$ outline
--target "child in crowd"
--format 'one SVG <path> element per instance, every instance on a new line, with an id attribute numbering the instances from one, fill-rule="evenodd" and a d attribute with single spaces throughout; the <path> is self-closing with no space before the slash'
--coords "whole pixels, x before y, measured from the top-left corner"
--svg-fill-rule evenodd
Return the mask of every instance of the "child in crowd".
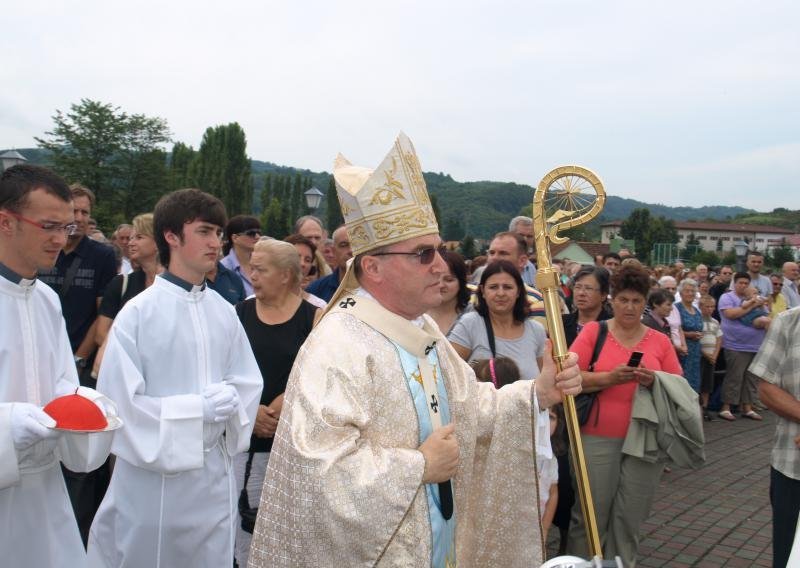
<path id="1" fill-rule="evenodd" d="M 553 408 L 549 409 L 550 417 L 550 437 L 553 456 L 537 463 L 537 469 L 539 485 L 540 513 L 542 520 L 542 529 L 546 539 L 547 532 L 553 520 L 558 500 L 558 465 L 557 456 L 566 454 L 566 449 L 564 441 L 564 426 L 563 409 L 558 405 L 561 415 Z M 478 380 L 484 382 L 492 382 L 497 389 L 520 379 L 520 370 L 512 359 L 505 357 L 478 360 L 471 363 Z"/>
<path id="2" fill-rule="evenodd" d="M 737 320 L 742 324 L 759 329 L 768 329 L 772 320 L 769 316 L 769 310 L 764 307 L 760 306 L 754 308 L 749 312 Z M 749 286 L 745 292 L 746 300 L 751 300 L 758 297 L 758 290 L 753 286 Z"/>
<path id="3" fill-rule="evenodd" d="M 702 355 L 701 364 L 701 376 L 700 399 L 705 421 L 713 420 L 707 409 L 710 395 L 714 387 L 714 372 L 716 361 L 720 352 L 723 332 L 718 321 L 712 317 L 716 304 L 715 298 L 705 293 L 700 299 L 700 309 L 703 321 L 703 328 L 700 342 Z"/>
<path id="4" fill-rule="evenodd" d="M 510 358 L 501 356 L 496 358 L 476 360 L 471 363 L 477 379 L 482 382 L 492 382 L 498 389 L 505 385 L 510 384 L 520 379 L 520 370 L 514 361 Z"/>

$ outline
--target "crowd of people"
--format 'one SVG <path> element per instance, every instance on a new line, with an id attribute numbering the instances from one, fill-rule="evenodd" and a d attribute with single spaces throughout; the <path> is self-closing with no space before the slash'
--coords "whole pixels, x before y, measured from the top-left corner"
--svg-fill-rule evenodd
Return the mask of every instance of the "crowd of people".
<path id="1" fill-rule="evenodd" d="M 443 248 L 434 221 L 400 235 L 366 229 L 365 219 L 393 213 L 392 205 L 358 197 L 365 191 L 382 191 L 377 173 L 344 162 L 334 172 L 347 223 L 331 232 L 314 215 L 298 218 L 292 235 L 279 241 L 266 234 L 256 216 L 227 217 L 220 201 L 195 189 L 165 195 L 154 210 L 117 227 L 109 241 L 90 223 L 95 194 L 83 185 L 69 186 L 46 169 L 22 165 L 6 171 L 0 183 L 0 284 L 21 298 L 34 289 L 35 316 L 20 314 L 23 331 L 31 326 L 26 317 L 63 319 L 63 330 L 3 339 L 3 351 L 20 340 L 19 363 L 0 362 L 0 427 L 0 457 L 17 456 L 13 466 L 0 465 L 0 504 L 11 509 L 29 507 L 38 485 L 52 493 L 65 483 L 75 523 L 51 529 L 74 566 L 217 566 L 330 565 L 333 560 L 412 565 L 516 565 L 521 558 L 545 558 L 540 539 L 554 523 L 561 531 L 561 550 L 588 557 L 584 522 L 571 478 L 561 398 L 584 391 L 589 406 L 580 429 L 604 552 L 635 567 L 640 527 L 647 517 L 662 474 L 672 466 L 699 467 L 703 460 L 702 420 L 760 420 L 764 404 L 788 419 L 781 435 L 797 441 L 797 386 L 783 387 L 779 351 L 795 340 L 794 321 L 780 315 L 800 304 L 798 264 L 787 261 L 780 273 L 764 274 L 763 254 L 750 250 L 744 270 L 698 265 L 645 266 L 630 254 L 607 253 L 588 266 L 567 260 L 553 262 L 560 270 L 562 321 L 571 355 L 558 377 L 552 362 L 542 296 L 536 288 L 532 220 L 519 216 L 491 240 L 485 256 L 469 260 Z M 51 422 L 37 410 L 50 398 L 80 384 L 110 397 L 126 425 L 116 435 L 109 460 L 93 471 L 54 470 Z M 0 541 L 19 565 L 64 566 L 52 548 L 40 547 L 5 525 Z M 645 407 L 683 442 L 650 453 L 642 416 Z M 773 468 L 773 483 L 800 483 L 794 457 Z M 431 207 L 417 178 L 408 176 L 421 216 Z M 44 472 L 24 460 L 30 447 L 50 457 Z M 392 160 L 408 160 L 410 141 L 399 140 Z M 497 505 L 511 495 L 517 513 Z M 479 521 L 496 529 L 476 535 Z M 51 363 L 37 362 L 37 353 L 50 353 Z M 663 407 L 681 410 L 666 419 Z M 36 229 L 43 238 L 20 234 Z"/>

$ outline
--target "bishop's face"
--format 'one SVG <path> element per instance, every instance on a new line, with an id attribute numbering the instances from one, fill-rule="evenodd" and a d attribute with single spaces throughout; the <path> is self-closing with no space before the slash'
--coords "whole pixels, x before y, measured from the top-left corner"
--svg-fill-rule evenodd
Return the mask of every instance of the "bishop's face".
<path id="1" fill-rule="evenodd" d="M 448 266 L 438 251 L 430 264 L 422 264 L 419 257 L 414 255 L 394 255 L 380 256 L 384 280 L 381 286 L 392 303 L 390 309 L 396 313 L 410 319 L 415 318 L 442 303 L 441 276 L 448 271 Z M 414 238 L 389 246 L 386 252 L 415 252 L 432 247 L 437 249 L 441 244 L 441 239 L 435 234 Z"/>

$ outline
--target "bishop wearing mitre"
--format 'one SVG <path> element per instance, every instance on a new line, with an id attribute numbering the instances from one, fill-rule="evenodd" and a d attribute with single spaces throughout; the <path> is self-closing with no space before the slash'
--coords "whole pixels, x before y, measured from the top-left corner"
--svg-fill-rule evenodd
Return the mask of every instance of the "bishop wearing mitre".
<path id="1" fill-rule="evenodd" d="M 355 257 L 323 317 L 301 349 L 291 373 L 268 467 L 249 557 L 249 567 L 300 566 L 375 566 L 432 567 L 538 566 L 543 560 L 543 544 L 537 495 L 536 459 L 550 455 L 548 407 L 581 390 L 576 355 L 571 354 L 558 374 L 548 351 L 541 374 L 534 381 L 520 381 L 497 390 L 491 383 L 478 383 L 470 367 L 460 358 L 425 311 L 441 303 L 440 278 L 448 269 L 440 254 L 441 239 L 416 153 L 410 140 L 402 133 L 376 170 L 354 166 L 340 155 L 333 167 L 338 196 Z"/>

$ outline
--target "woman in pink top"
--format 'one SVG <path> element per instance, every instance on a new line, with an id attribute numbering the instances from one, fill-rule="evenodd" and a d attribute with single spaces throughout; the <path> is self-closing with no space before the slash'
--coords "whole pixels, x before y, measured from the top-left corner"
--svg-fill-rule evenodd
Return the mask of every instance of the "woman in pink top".
<path id="1" fill-rule="evenodd" d="M 607 321 L 608 333 L 592 372 L 587 371 L 598 335 L 600 325 L 596 322 L 587 323 L 569 350 L 578 354 L 583 374 L 583 388 L 585 392 L 599 391 L 587 422 L 582 428 L 584 450 L 604 557 L 609 558 L 619 555 L 625 566 L 635 566 L 639 536 L 639 528 L 648 516 L 664 464 L 647 462 L 638 458 L 622 454 L 622 447 L 630 423 L 634 396 L 638 388 L 649 388 L 654 380 L 654 371 L 660 370 L 679 375 L 682 371 L 672 344 L 667 336 L 642 324 L 641 320 L 650 286 L 648 273 L 641 267 L 631 265 L 621 267 L 611 278 L 611 301 L 614 317 Z M 587 558 L 586 534 L 578 502 L 571 513 L 573 526 L 570 530 L 568 552 Z M 644 353 L 640 365 L 636 368 L 626 365 L 635 351 Z"/>

